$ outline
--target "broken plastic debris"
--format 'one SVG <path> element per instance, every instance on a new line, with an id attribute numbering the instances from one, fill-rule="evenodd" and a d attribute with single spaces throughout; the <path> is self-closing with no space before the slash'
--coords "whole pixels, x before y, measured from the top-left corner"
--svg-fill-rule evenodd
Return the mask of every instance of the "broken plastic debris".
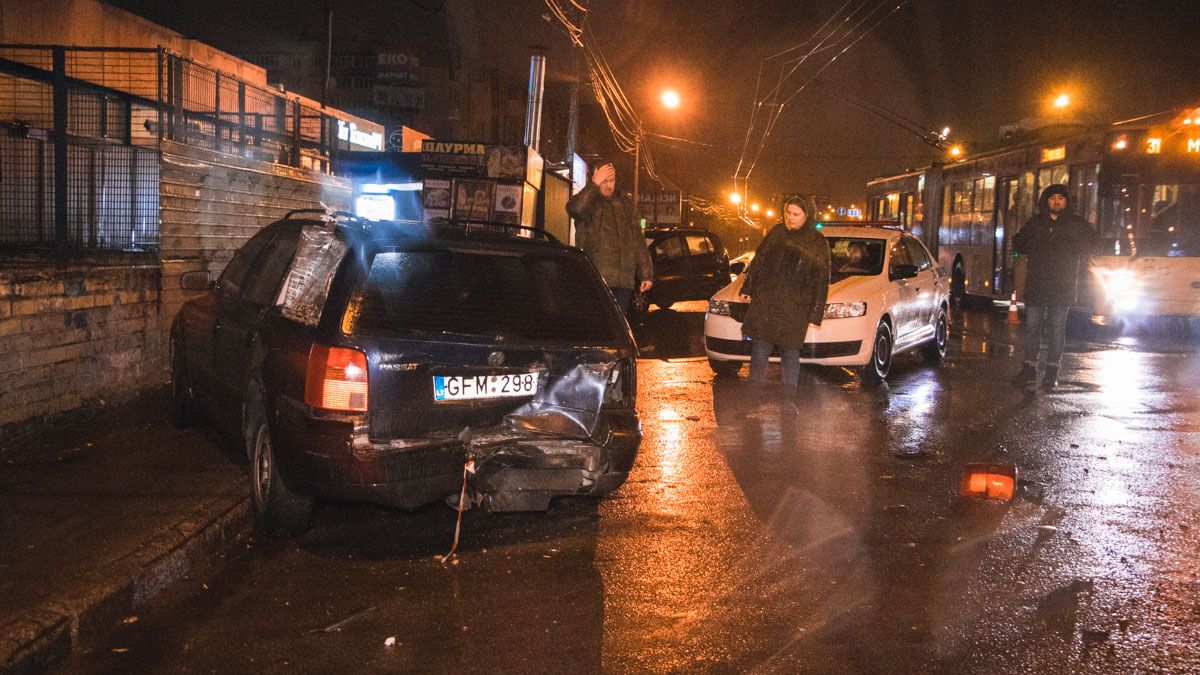
<path id="1" fill-rule="evenodd" d="M 137 616 L 129 616 L 122 620 L 122 623 L 127 625 L 135 623 L 139 620 Z"/>
<path id="2" fill-rule="evenodd" d="M 1016 467 L 1009 465 L 982 463 L 968 463 L 964 467 L 960 489 L 960 496 L 965 497 L 1007 501 L 1012 499 L 1016 485 L 1017 473 Z"/>
<path id="3" fill-rule="evenodd" d="M 372 606 L 326 627 L 309 631 L 310 634 L 320 632 L 328 633 L 339 632 L 346 626 L 374 611 L 376 607 Z"/>
<path id="4" fill-rule="evenodd" d="M 389 636 L 391 637 L 386 638 L 384 642 L 385 646 L 394 646 L 396 643 L 396 638 L 393 636 Z"/>

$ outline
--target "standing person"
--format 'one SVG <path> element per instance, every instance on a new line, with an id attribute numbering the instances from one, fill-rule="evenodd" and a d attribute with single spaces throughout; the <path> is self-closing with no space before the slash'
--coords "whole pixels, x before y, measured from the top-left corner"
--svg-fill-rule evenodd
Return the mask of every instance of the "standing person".
<path id="1" fill-rule="evenodd" d="M 1064 347 L 1066 322 L 1069 308 L 1076 302 L 1078 269 L 1079 263 L 1093 248 L 1092 226 L 1086 219 L 1071 212 L 1068 188 L 1062 184 L 1052 184 L 1043 191 L 1039 200 L 1039 211 L 1029 219 L 1013 239 L 1013 251 L 1028 258 L 1025 291 L 1026 314 L 1024 366 L 1014 379 L 1014 383 L 1022 386 L 1035 385 L 1043 338 L 1048 342 L 1042 388 L 1049 391 L 1057 386 L 1061 358 Z"/>
<path id="2" fill-rule="evenodd" d="M 755 256 L 746 272 L 740 300 L 749 303 L 742 332 L 753 338 L 749 380 L 758 383 L 764 382 L 770 355 L 775 348 L 780 349 L 784 387 L 794 390 L 798 384 L 800 369 L 800 353 L 810 323 L 819 326 L 823 319 L 831 267 L 829 246 L 824 237 L 815 227 L 817 210 L 810 197 L 792 196 L 783 202 L 784 221 L 774 226 L 756 249 Z"/>
<path id="3" fill-rule="evenodd" d="M 576 244 L 588 255 L 608 286 L 622 311 L 628 316 L 635 291 L 647 292 L 653 284 L 653 268 L 635 207 L 628 198 L 616 191 L 616 171 L 611 162 L 601 162 L 593 172 L 590 182 L 567 202 L 567 211 L 576 221 Z"/>

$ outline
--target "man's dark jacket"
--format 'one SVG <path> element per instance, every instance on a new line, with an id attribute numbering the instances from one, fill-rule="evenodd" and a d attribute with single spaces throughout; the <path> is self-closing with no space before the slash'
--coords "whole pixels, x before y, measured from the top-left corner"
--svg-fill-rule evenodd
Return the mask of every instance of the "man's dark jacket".
<path id="1" fill-rule="evenodd" d="M 816 208 L 812 200 L 806 200 L 806 221 L 801 228 L 790 230 L 782 223 L 775 225 L 756 249 L 755 257 L 745 273 L 741 293 L 752 297 L 742 328 L 744 334 L 785 348 L 798 349 L 803 347 L 809 324 L 821 326 L 827 298 L 831 264 L 829 246 L 824 236 L 815 228 Z"/>
<path id="2" fill-rule="evenodd" d="M 1071 212 L 1071 200 L 1063 185 L 1050 185 L 1043 191 L 1039 200 L 1039 212 L 1028 220 L 1013 239 L 1013 251 L 1027 258 L 1027 269 L 1024 298 L 1028 305 L 1061 307 L 1074 305 L 1077 300 L 1079 271 L 1095 247 L 1096 239 L 1089 221 Z M 1067 197 L 1067 205 L 1057 218 L 1051 218 L 1048 203 L 1049 195 L 1058 193 Z"/>
<path id="3" fill-rule="evenodd" d="M 568 200 L 567 211 L 576 220 L 576 244 L 588 255 L 608 286 L 620 288 L 636 288 L 641 280 L 653 280 L 652 263 L 638 219 L 638 215 L 630 200 L 617 192 L 610 198 L 605 198 L 594 183 L 589 182 L 583 189 Z"/>

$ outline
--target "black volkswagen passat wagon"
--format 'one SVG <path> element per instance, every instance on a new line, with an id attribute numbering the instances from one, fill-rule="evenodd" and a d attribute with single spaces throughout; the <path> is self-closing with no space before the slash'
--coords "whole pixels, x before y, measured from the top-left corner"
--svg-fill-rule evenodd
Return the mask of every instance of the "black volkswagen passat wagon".
<path id="1" fill-rule="evenodd" d="M 410 508 L 458 494 L 469 461 L 469 499 L 491 510 L 544 510 L 556 495 L 604 495 L 624 483 L 642 437 L 636 409 L 636 349 L 627 323 L 586 255 L 539 232 L 511 226 L 431 226 L 369 221 L 297 211 L 263 229 L 238 250 L 215 284 L 204 271 L 183 275 L 181 286 L 208 291 L 184 305 L 171 329 L 174 415 L 182 426 L 204 415 L 243 443 L 251 464 L 252 503 L 260 528 L 284 536 L 305 530 L 316 498 L 364 501 Z"/>

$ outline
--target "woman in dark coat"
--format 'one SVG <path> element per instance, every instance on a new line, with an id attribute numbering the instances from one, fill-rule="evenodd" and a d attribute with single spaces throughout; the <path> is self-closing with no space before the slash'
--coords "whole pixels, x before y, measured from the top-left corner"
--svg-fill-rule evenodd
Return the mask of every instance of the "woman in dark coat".
<path id="1" fill-rule="evenodd" d="M 741 301 L 749 303 L 742 333 L 753 338 L 749 381 L 762 382 L 765 378 L 769 357 L 775 348 L 780 350 L 784 387 L 796 388 L 799 379 L 801 350 L 809 324 L 821 325 L 826 303 L 830 271 L 830 250 L 825 238 L 815 227 L 817 211 L 813 199 L 794 195 L 783 203 L 784 222 L 774 226 L 757 248 L 754 259 L 746 272 Z"/>

